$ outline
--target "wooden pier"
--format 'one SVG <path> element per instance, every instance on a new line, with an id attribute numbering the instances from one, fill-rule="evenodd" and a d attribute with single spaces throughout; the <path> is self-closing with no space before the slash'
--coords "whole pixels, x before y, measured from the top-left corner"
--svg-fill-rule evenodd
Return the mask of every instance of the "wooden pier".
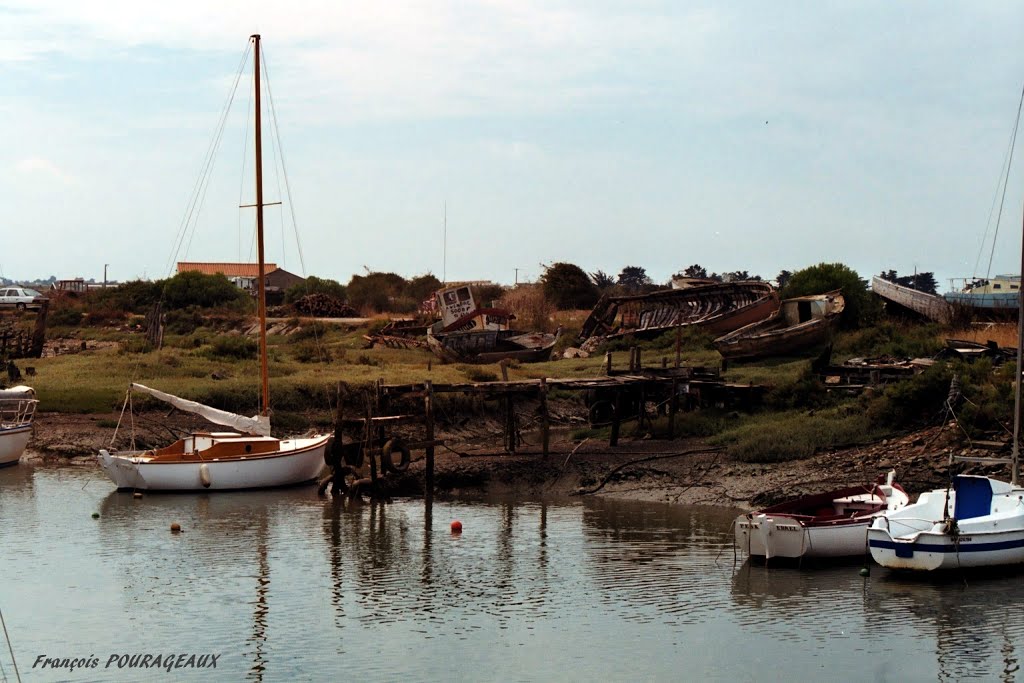
<path id="1" fill-rule="evenodd" d="M 610 426 L 609 447 L 618 446 L 622 422 L 635 419 L 641 429 L 650 420 L 648 407 L 652 402 L 669 419 L 665 437 L 674 439 L 677 413 L 701 407 L 749 407 L 761 401 L 765 386 L 724 383 L 717 368 L 683 366 L 678 356 L 671 366 L 666 356 L 657 367 L 643 367 L 640 348 L 632 348 L 627 368 L 613 368 L 611 353 L 606 354 L 604 376 L 585 378 L 547 378 L 508 380 L 506 365 L 501 365 L 502 381 L 436 384 L 429 380 L 411 384 L 384 384 L 382 379 L 363 392 L 360 416 L 344 415 L 346 387 L 339 386 L 334 443 L 326 456 L 333 473 L 321 482 L 320 491 L 325 492 L 329 486 L 334 493 L 379 495 L 379 478 L 390 472 L 403 472 L 410 465 L 410 450 L 425 450 L 424 489 L 428 497 L 433 494 L 435 448 L 447 445 L 436 437 L 436 404 L 437 396 L 459 394 L 502 403 L 502 445 L 507 454 L 516 454 L 521 443 L 516 403 L 535 402 L 541 442 L 541 458 L 550 456 L 551 415 L 548 400 L 551 392 L 582 392 L 593 425 Z M 394 428 L 421 424 L 423 436 L 413 439 L 399 437 Z M 346 483 L 345 477 L 351 478 L 369 462 L 369 476 Z"/>

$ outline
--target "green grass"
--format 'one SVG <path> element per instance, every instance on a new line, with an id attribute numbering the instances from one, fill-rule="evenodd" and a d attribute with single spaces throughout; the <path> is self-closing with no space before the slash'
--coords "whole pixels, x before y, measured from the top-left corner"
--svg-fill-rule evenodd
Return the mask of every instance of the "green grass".
<path id="1" fill-rule="evenodd" d="M 725 447 L 731 456 L 744 462 L 774 462 L 806 458 L 822 450 L 835 449 L 870 443 L 891 434 L 891 430 L 874 424 L 862 411 L 843 408 L 819 412 L 797 411 L 766 413 L 741 418 L 735 426 L 723 430 L 711 439 L 711 443 Z"/>

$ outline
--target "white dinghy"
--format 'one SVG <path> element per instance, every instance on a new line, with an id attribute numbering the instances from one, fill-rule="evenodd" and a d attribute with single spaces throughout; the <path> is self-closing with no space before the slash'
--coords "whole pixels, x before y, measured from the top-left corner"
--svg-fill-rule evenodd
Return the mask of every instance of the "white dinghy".
<path id="1" fill-rule="evenodd" d="M 25 450 L 32 433 L 32 423 L 38 402 L 35 397 L 35 390 L 26 386 L 18 386 L 10 389 L 0 390 L 0 467 L 16 464 Z"/>

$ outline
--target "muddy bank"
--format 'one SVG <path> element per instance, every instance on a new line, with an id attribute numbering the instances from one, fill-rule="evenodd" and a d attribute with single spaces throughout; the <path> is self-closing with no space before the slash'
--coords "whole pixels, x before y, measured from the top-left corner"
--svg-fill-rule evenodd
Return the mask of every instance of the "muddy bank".
<path id="1" fill-rule="evenodd" d="M 845 485 L 869 482 L 890 469 L 897 470 L 897 479 L 911 494 L 937 487 L 948 481 L 948 452 L 989 456 L 1005 454 L 988 448 L 972 448 L 953 424 L 930 428 L 869 446 L 824 453 L 802 460 L 767 464 L 743 463 L 697 439 L 664 440 L 649 438 L 623 438 L 617 448 L 610 448 L 604 440 L 570 440 L 568 427 L 553 431 L 550 456 L 541 456 L 539 435 L 527 432 L 517 455 L 501 453 L 501 428 L 495 421 L 483 417 L 471 424 L 462 423 L 440 434 L 449 444 L 436 450 L 435 484 L 438 495 L 477 494 L 546 497 L 594 495 L 670 503 L 760 507 L 797 495 Z M 133 432 L 138 446 L 164 445 L 187 430 L 202 428 L 202 421 L 185 414 L 146 413 L 135 416 L 133 424 L 126 415 L 113 440 L 119 414 L 79 415 L 40 413 L 37 417 L 26 460 L 99 467 L 92 457 L 103 447 L 128 448 Z M 422 495 L 424 470 L 423 451 L 417 451 L 407 472 L 387 480 L 387 490 L 393 495 Z M 986 472 L 1008 477 L 1005 468 L 956 465 L 959 471 Z"/>

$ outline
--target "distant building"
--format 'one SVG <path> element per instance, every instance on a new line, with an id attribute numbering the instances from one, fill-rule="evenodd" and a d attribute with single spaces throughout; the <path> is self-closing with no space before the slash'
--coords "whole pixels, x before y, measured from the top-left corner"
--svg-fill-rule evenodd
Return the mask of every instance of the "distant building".
<path id="1" fill-rule="evenodd" d="M 113 288 L 119 286 L 119 282 L 113 281 L 101 282 L 87 281 L 82 278 L 74 278 L 58 280 L 50 285 L 51 290 L 81 294 L 87 293 L 89 291 L 104 289 L 108 287 Z"/>
<path id="2" fill-rule="evenodd" d="M 259 263 L 198 262 L 177 262 L 177 273 L 190 272 L 199 272 L 205 274 L 222 274 L 239 287 L 254 295 L 256 294 L 259 269 Z M 265 277 L 265 284 L 268 294 L 283 292 L 295 285 L 305 282 L 304 278 L 289 272 L 272 263 L 266 263 L 264 267 Z"/>

